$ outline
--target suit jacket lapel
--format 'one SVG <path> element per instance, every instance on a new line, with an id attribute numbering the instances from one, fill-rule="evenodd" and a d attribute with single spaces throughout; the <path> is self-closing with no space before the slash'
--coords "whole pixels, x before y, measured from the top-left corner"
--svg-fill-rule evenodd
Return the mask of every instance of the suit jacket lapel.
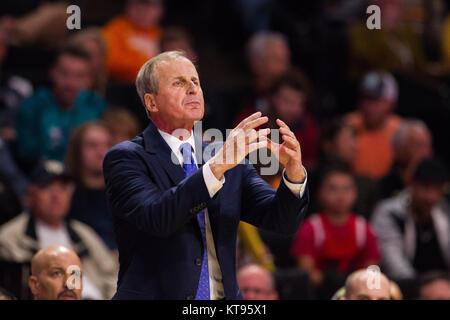
<path id="1" fill-rule="evenodd" d="M 144 143 L 145 150 L 151 154 L 158 158 L 160 164 L 170 178 L 173 184 L 176 185 L 185 178 L 184 172 L 182 166 L 178 162 L 175 157 L 172 156 L 172 152 L 170 148 L 164 140 L 158 131 L 155 125 L 150 121 L 150 123 L 143 133 Z M 172 158 L 175 160 L 172 162 Z"/>

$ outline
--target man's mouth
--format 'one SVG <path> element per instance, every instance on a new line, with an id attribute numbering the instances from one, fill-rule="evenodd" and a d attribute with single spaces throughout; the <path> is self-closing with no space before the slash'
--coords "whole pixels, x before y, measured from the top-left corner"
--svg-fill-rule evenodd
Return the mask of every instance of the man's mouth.
<path id="1" fill-rule="evenodd" d="M 61 300 L 76 300 L 76 296 L 75 293 L 71 292 L 66 292 L 59 296 L 60 301 Z"/>
<path id="2" fill-rule="evenodd" d="M 184 104 L 188 105 L 195 106 L 200 106 L 200 101 L 196 100 L 192 100 L 194 101 L 189 101 Z"/>

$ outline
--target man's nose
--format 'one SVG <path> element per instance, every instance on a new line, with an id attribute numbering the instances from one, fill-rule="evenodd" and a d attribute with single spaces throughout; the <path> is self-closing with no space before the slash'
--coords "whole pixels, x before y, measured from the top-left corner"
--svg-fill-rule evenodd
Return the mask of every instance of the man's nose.
<path id="1" fill-rule="evenodd" d="M 188 94 L 196 94 L 198 90 L 198 88 L 196 84 L 191 81 L 190 81 L 188 85 Z"/>
<path id="2" fill-rule="evenodd" d="M 69 276 L 66 274 L 63 279 L 63 287 L 64 289 L 68 289 L 68 282 Z"/>

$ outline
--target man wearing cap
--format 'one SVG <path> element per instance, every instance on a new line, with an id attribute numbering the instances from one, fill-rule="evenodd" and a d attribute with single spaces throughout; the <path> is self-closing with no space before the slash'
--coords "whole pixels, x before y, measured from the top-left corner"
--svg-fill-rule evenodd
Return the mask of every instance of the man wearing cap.
<path id="1" fill-rule="evenodd" d="M 358 110 L 348 114 L 346 118 L 352 126 L 356 127 L 359 146 L 359 150 L 354 165 L 355 173 L 375 179 L 380 179 L 388 173 L 393 163 L 393 155 L 392 138 L 399 127 L 402 119 L 392 113 L 397 101 L 397 84 L 395 79 L 391 74 L 384 72 L 369 72 L 363 79 L 360 88 L 358 102 Z"/>
<path id="2" fill-rule="evenodd" d="M 111 297 L 115 289 L 115 282 L 117 265 L 114 257 L 96 233 L 86 225 L 76 220 L 67 220 L 66 216 L 69 210 L 74 187 L 61 162 L 53 161 L 46 161 L 39 164 L 37 168 L 32 172 L 31 183 L 27 197 L 28 211 L 21 214 L 4 225 L 0 228 L 0 258 L 7 261 L 25 265 L 29 264 L 35 253 L 42 248 L 54 245 L 62 245 L 73 249 L 80 257 L 85 275 L 83 297 L 93 299 L 106 299 Z"/>
<path id="3" fill-rule="evenodd" d="M 113 214 L 118 245 L 120 266 L 118 288 L 115 299 L 195 299 L 199 300 L 230 299 L 243 299 L 236 278 L 236 241 L 238 226 L 240 220 L 262 228 L 286 235 L 294 235 L 303 219 L 308 201 L 306 186 L 306 172 L 302 164 L 300 145 L 292 132 L 284 122 L 277 120 L 283 142 L 279 144 L 267 139 L 268 129 L 255 130 L 261 125 L 268 122 L 268 118 L 257 112 L 245 119 L 230 133 L 225 142 L 213 150 L 194 135 L 193 124 L 204 116 L 204 100 L 198 74 L 194 65 L 182 52 L 170 51 L 156 56 L 143 65 L 136 80 L 137 91 L 151 120 L 144 132 L 133 140 L 123 142 L 110 149 L 105 158 L 103 166 L 108 198 Z M 247 154 L 267 146 L 277 155 L 277 159 L 284 167 L 280 185 L 276 191 L 262 179 L 254 168 L 245 158 Z"/>
<path id="4" fill-rule="evenodd" d="M 415 171 L 410 185 L 396 196 L 383 201 L 377 206 L 373 214 L 372 223 L 376 231 L 383 256 L 382 264 L 387 275 L 394 280 L 409 280 L 428 271 L 450 271 L 450 205 L 444 200 L 444 195 L 449 179 L 447 168 L 436 159 L 425 159 L 418 166 Z"/>

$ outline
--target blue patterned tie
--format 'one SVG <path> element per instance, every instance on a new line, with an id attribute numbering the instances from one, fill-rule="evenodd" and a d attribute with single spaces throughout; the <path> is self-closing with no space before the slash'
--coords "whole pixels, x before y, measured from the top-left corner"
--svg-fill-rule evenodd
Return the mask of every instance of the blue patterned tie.
<path id="1" fill-rule="evenodd" d="M 201 231 L 204 247 L 203 261 L 202 263 L 199 283 L 195 299 L 198 300 L 210 300 L 209 276 L 206 237 L 205 213 L 204 209 L 197 214 L 197 218 Z M 198 169 L 194 161 L 192 154 L 192 146 L 188 143 L 183 143 L 180 148 L 183 156 L 183 166 L 185 177 L 188 177 L 194 173 Z"/>

